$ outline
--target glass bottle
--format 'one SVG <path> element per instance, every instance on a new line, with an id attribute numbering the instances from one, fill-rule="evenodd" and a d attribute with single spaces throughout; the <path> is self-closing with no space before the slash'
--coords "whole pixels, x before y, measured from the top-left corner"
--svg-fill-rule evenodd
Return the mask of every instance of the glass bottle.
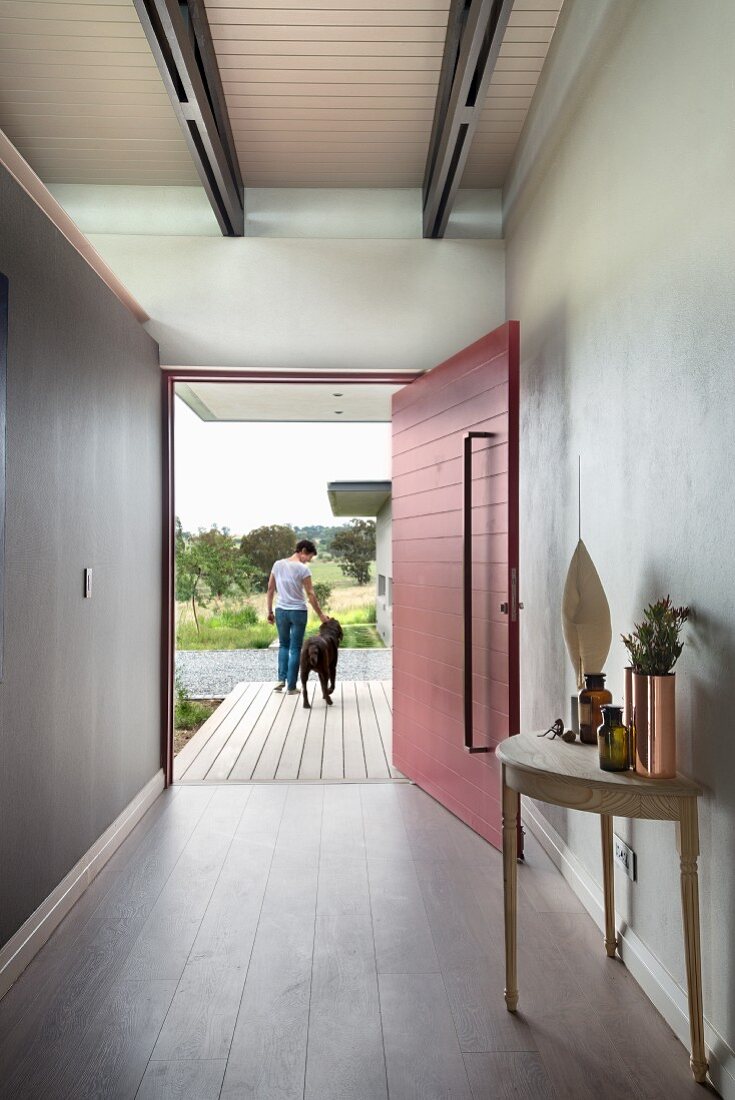
<path id="1" fill-rule="evenodd" d="M 585 686 L 579 694 L 579 724 L 580 740 L 587 744 L 597 744 L 597 727 L 602 723 L 601 705 L 612 703 L 612 695 L 605 687 L 605 674 L 600 673 L 585 674 Z"/>
<path id="2" fill-rule="evenodd" d="M 603 704 L 601 708 L 602 714 L 602 722 L 599 726 L 597 731 L 600 765 L 601 769 L 609 771 L 624 771 L 628 769 L 629 765 L 628 731 L 623 721 L 621 706 L 610 704 Z"/>

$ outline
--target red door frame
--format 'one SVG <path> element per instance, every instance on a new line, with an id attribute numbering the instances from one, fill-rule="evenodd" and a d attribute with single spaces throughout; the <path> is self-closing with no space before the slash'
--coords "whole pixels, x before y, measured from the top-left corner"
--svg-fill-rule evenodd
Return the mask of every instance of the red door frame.
<path id="1" fill-rule="evenodd" d="M 333 382 L 343 386 L 360 384 L 404 385 L 420 377 L 422 372 L 329 372 L 206 370 L 180 368 L 162 371 L 162 587 L 160 672 L 162 693 L 161 706 L 161 762 L 167 787 L 173 784 L 173 710 L 175 643 L 174 572 L 175 555 L 174 430 L 175 386 L 177 382 L 243 382 L 272 384 L 321 384 Z"/>

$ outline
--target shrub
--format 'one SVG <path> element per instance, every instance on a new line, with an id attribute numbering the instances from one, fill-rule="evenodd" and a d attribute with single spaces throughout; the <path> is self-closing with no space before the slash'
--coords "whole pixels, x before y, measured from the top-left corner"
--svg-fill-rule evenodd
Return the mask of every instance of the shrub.
<path id="1" fill-rule="evenodd" d="M 326 611 L 329 607 L 330 599 L 333 592 L 333 586 L 325 581 L 321 581 L 313 583 L 313 588 L 318 602 L 322 609 Z"/>

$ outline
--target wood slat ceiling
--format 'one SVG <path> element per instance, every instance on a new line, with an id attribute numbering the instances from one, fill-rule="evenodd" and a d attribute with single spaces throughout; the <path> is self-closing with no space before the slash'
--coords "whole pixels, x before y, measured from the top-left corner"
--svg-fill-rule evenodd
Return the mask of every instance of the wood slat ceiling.
<path id="1" fill-rule="evenodd" d="M 206 6 L 243 176 L 248 186 L 316 186 L 415 187 L 422 183 L 440 70 L 450 0 L 322 0 L 207 0 Z"/>
<path id="2" fill-rule="evenodd" d="M 247 186 L 417 187 L 422 183 L 438 85 L 450 0 L 292 0 L 205 0 L 242 173 Z M 131 0 L 0 0 L 0 126 L 46 182 L 197 184 L 199 180 Z M 461 184 L 463 188 L 502 187 L 554 31 L 562 0 L 516 0 Z"/>
<path id="3" fill-rule="evenodd" d="M 94 0 L 72 3 L 65 0 L 0 0 L 0 126 L 44 182 L 163 184 L 196 184 L 199 180 L 131 0 Z"/>
<path id="4" fill-rule="evenodd" d="M 494 188 L 503 186 L 543 66 L 562 5 L 563 0 L 516 0 L 503 41 L 499 57 L 468 157 L 461 185 L 466 188 Z"/>

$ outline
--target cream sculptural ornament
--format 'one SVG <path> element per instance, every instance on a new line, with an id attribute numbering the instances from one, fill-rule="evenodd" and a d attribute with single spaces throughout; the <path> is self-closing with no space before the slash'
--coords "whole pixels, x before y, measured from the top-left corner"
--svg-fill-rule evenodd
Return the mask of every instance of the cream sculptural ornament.
<path id="1" fill-rule="evenodd" d="M 580 537 L 570 563 L 564 588 L 562 603 L 562 621 L 564 637 L 580 691 L 584 686 L 584 673 L 598 673 L 602 671 L 609 652 L 612 639 L 612 631 L 610 609 L 604 589 L 594 564 L 584 543 Z"/>

